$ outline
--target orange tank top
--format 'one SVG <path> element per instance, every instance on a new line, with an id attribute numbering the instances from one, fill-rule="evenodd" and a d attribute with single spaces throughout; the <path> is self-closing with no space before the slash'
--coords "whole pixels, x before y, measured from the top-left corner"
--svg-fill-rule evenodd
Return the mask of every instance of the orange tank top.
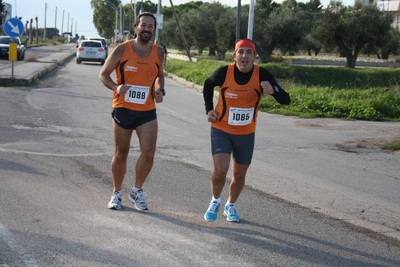
<path id="1" fill-rule="evenodd" d="M 229 64 L 225 80 L 223 84 L 219 89 L 219 98 L 215 110 L 218 115 L 217 121 L 210 125 L 215 128 L 230 134 L 239 135 L 246 135 L 255 132 L 256 126 L 256 119 L 258 112 L 258 107 L 262 94 L 259 78 L 259 66 L 254 65 L 253 73 L 248 83 L 244 85 L 237 84 L 234 77 L 234 64 Z"/>
<path id="2" fill-rule="evenodd" d="M 133 50 L 130 41 L 126 41 L 121 45 L 124 45 L 124 52 L 116 69 L 116 84 L 128 84 L 132 87 L 127 91 L 125 95 L 118 95 L 115 91 L 113 94 L 112 108 L 117 108 L 121 107 L 137 111 L 148 111 L 156 108 L 155 101 L 155 92 L 154 87 L 155 81 L 159 73 L 161 64 L 158 54 L 158 47 L 153 44 L 149 56 L 143 58 L 136 55 Z"/>

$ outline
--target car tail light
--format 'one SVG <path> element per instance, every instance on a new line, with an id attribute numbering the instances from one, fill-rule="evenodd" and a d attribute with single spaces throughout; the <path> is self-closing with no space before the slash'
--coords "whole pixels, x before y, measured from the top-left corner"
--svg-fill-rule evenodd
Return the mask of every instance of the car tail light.
<path id="1" fill-rule="evenodd" d="M 78 49 L 79 51 L 83 51 L 84 49 L 84 47 L 79 47 Z"/>
<path id="2" fill-rule="evenodd" d="M 104 52 L 106 50 L 102 48 L 99 48 L 98 51 L 100 52 Z"/>

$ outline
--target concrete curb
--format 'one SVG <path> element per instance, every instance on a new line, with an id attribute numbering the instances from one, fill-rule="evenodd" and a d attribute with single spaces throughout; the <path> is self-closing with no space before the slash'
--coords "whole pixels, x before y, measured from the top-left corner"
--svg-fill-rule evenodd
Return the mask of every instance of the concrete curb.
<path id="1" fill-rule="evenodd" d="M 171 79 L 176 81 L 184 85 L 197 91 L 198 92 L 202 93 L 203 89 L 203 87 L 192 82 L 185 80 L 185 79 L 171 73 L 169 73 L 165 72 L 165 77 L 167 78 L 171 78 Z"/>
<path id="2" fill-rule="evenodd" d="M 342 60 L 326 60 L 315 59 L 306 60 L 308 59 L 301 60 L 303 59 L 300 59 L 296 60 L 291 60 L 290 65 L 295 65 L 316 66 L 340 66 L 344 67 L 346 65 L 346 61 Z M 400 63 L 396 62 L 381 62 L 375 61 L 377 62 L 369 61 L 357 61 L 356 63 L 356 67 L 374 67 L 379 68 L 377 67 L 388 68 L 398 68 L 400 67 Z"/>
<path id="3" fill-rule="evenodd" d="M 26 86 L 31 85 L 34 81 L 43 77 L 58 67 L 62 65 L 77 54 L 73 53 L 57 53 L 56 56 L 42 58 L 35 62 L 19 62 L 15 63 L 14 68 L 14 76 L 12 76 L 11 69 L 9 66 L 11 64 L 3 64 L 0 70 L 0 86 Z"/>

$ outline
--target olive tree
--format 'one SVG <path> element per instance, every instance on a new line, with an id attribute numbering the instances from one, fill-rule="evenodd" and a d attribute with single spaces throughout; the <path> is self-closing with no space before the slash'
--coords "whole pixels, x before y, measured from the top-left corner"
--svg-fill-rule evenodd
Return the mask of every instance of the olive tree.
<path id="1" fill-rule="evenodd" d="M 257 44 L 257 53 L 259 54 L 261 63 L 270 62 L 272 57 L 272 53 L 274 49 L 279 48 L 283 51 L 297 51 L 303 37 L 307 34 L 305 25 L 302 18 L 301 14 L 296 12 L 279 12 L 273 11 L 268 18 L 263 21 L 257 22 L 256 30 L 254 33 L 254 40 Z"/>
<path id="2" fill-rule="evenodd" d="M 235 30 L 236 22 L 236 14 L 235 9 L 231 8 L 227 8 L 220 18 L 216 23 L 217 42 L 218 52 L 218 60 L 224 60 L 226 51 L 230 49 L 234 48 L 236 36 L 236 28 Z"/>
<path id="3" fill-rule="evenodd" d="M 160 35 L 161 37 L 162 43 L 167 46 L 174 47 L 175 47 L 180 50 L 184 50 L 184 45 L 182 41 L 181 37 L 179 33 L 179 29 L 175 19 L 168 19 L 170 20 L 165 20 L 163 23 L 163 28 Z"/>
<path id="4" fill-rule="evenodd" d="M 308 56 L 311 56 L 311 51 L 314 51 L 314 54 L 316 57 L 322 48 L 322 44 L 316 39 L 311 35 L 312 30 L 315 26 L 322 11 L 322 5 L 320 0 L 311 0 L 306 3 L 299 3 L 298 6 L 299 11 L 303 13 L 304 17 L 304 21 L 307 34 L 302 39 L 302 41 L 300 45 L 301 49 L 307 51 Z"/>
<path id="5" fill-rule="evenodd" d="M 319 41 L 314 38 L 313 38 L 311 34 L 307 34 L 303 39 L 301 45 L 302 49 L 306 50 L 308 55 L 311 56 L 312 56 L 312 51 L 314 51 L 314 55 L 317 56 L 320 51 L 322 47 L 322 46 Z"/>
<path id="6" fill-rule="evenodd" d="M 399 55 L 400 53 L 400 33 L 397 29 L 392 28 L 382 39 L 378 40 L 377 45 L 376 43 L 377 50 L 376 54 L 379 59 L 383 59 L 387 60 L 391 54 L 395 55 Z"/>
<path id="7" fill-rule="evenodd" d="M 205 25 L 199 21 L 196 21 L 202 25 L 202 33 L 207 35 L 209 52 L 209 56 L 214 56 L 218 51 L 218 43 L 217 45 L 218 36 L 216 26 L 218 22 L 226 11 L 227 7 L 223 6 L 220 2 L 213 2 L 211 3 L 206 3 L 202 4 L 198 10 L 199 14 L 198 19 L 204 22 L 208 23 L 208 25 Z M 197 37 L 193 37 L 196 39 Z M 231 19 L 234 20 L 234 18 Z"/>
<path id="8" fill-rule="evenodd" d="M 203 50 L 209 47 L 210 45 L 215 44 L 216 40 L 216 35 L 214 21 L 211 22 L 204 18 L 204 12 L 197 10 L 190 10 L 185 16 L 187 17 L 186 24 L 186 29 L 185 33 L 187 33 L 188 37 L 192 39 L 194 43 L 198 50 L 199 54 L 202 54 Z"/>
<path id="9" fill-rule="evenodd" d="M 377 58 L 380 59 L 388 60 L 390 55 L 398 55 L 400 52 L 400 32 L 393 28 L 381 39 L 375 44 L 371 43 L 367 43 L 364 48 L 363 47 L 362 53 L 369 55 L 368 56 L 372 55 L 376 55 Z"/>
<path id="10" fill-rule="evenodd" d="M 355 68 L 358 55 L 367 43 L 376 44 L 380 39 L 384 38 L 385 34 L 391 29 L 391 24 L 393 20 L 392 16 L 379 11 L 375 5 L 365 5 L 357 4 L 353 7 L 344 7 L 341 2 L 331 1 L 330 5 L 325 9 L 312 33 L 313 37 L 321 42 L 327 51 L 331 51 L 336 48 L 346 57 L 346 67 Z"/>

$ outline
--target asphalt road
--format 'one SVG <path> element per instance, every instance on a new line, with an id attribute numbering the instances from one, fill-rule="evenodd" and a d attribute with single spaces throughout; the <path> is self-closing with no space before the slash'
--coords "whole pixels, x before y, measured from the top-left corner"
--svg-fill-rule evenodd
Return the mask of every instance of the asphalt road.
<path id="1" fill-rule="evenodd" d="M 360 145 L 372 140 L 388 140 L 400 134 L 400 123 L 351 122 L 324 119 L 308 120 L 260 113 L 256 139 L 257 147 L 247 180 L 247 185 L 237 205 L 242 219 L 240 223 L 229 223 L 221 216 L 215 224 L 203 221 L 203 215 L 210 199 L 209 180 L 212 168 L 208 128 L 201 93 L 169 78 L 166 83 L 167 94 L 164 103 L 158 105 L 159 135 L 156 162 L 145 186 L 150 212 L 137 212 L 126 198 L 133 181 L 134 162 L 138 155 L 138 143 L 133 137 L 128 174 L 124 183 L 124 208 L 120 211 L 111 211 L 106 208 L 112 188 L 109 167 L 113 149 L 110 115 L 111 94 L 98 80 L 99 64 L 76 64 L 72 59 L 40 83 L 30 87 L 1 87 L 0 158 L 1 217 L 0 222 L 0 266 L 350 266 L 400 266 L 399 217 L 399 154 L 380 150 L 371 145 L 364 147 Z M 227 193 L 226 187 L 223 196 L 225 202 Z"/>

